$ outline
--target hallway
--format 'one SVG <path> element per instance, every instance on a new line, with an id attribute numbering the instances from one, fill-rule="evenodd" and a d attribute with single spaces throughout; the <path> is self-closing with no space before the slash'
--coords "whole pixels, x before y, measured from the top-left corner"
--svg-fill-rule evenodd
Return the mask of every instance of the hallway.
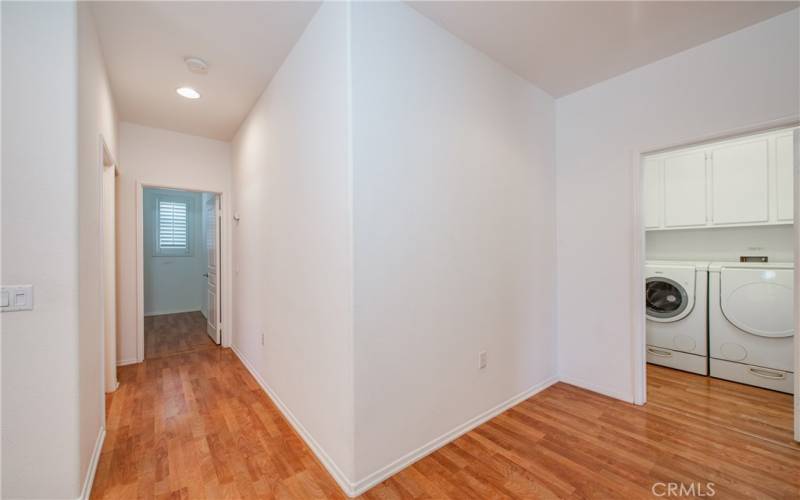
<path id="1" fill-rule="evenodd" d="M 474 430 L 367 492 L 363 498 L 550 498 L 566 496 L 588 498 L 648 498 L 654 482 L 714 483 L 715 490 L 726 498 L 796 498 L 800 492 L 800 448 L 791 442 L 791 397 L 770 391 L 727 391 L 736 384 L 650 366 L 649 405 L 637 407 L 561 383 L 555 385 Z M 230 349 L 202 349 L 120 368 L 120 389 L 107 398 L 108 430 L 91 498 L 343 498 L 341 491 Z M 669 403 L 690 400 L 701 412 L 692 414 Z M 756 420 L 766 407 L 770 410 L 766 421 Z"/>

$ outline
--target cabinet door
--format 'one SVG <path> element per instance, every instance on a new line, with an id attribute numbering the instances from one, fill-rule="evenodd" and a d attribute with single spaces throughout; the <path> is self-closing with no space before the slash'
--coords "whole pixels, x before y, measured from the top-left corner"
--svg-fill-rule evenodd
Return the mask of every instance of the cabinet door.
<path id="1" fill-rule="evenodd" d="M 768 174 L 768 141 L 767 139 L 731 145 L 712 150 L 712 223 L 719 224 L 767 222 L 769 217 Z"/>
<path id="2" fill-rule="evenodd" d="M 705 152 L 682 154 L 664 159 L 664 226 L 669 227 L 685 227 L 706 225 L 707 220 L 706 209 L 707 182 Z"/>
<path id="3" fill-rule="evenodd" d="M 780 136 L 776 138 L 776 173 L 777 221 L 793 221 L 793 135 L 787 135 L 785 136 Z"/>
<path id="4" fill-rule="evenodd" d="M 643 198 L 642 202 L 644 223 L 646 229 L 657 228 L 661 226 L 662 210 L 662 177 L 661 160 L 647 160 L 643 163 Z"/>

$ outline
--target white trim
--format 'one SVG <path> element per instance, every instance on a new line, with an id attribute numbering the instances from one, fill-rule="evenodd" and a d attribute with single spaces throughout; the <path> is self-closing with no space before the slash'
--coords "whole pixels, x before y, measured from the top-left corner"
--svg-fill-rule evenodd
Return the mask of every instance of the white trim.
<path id="1" fill-rule="evenodd" d="M 634 403 L 634 399 L 632 398 L 630 393 L 598 385 L 596 383 L 583 380 L 578 378 L 567 376 L 561 376 L 560 381 L 564 383 L 584 389 L 619 400 L 630 403 Z"/>
<path id="2" fill-rule="evenodd" d="M 135 210 L 136 216 L 136 249 L 137 253 L 135 270 L 136 274 L 137 300 L 136 308 L 137 340 L 137 362 L 143 362 L 144 360 L 144 299 L 143 254 L 143 212 L 144 208 L 143 203 L 143 199 L 144 185 L 137 181 L 136 188 L 136 206 Z"/>
<path id="3" fill-rule="evenodd" d="M 284 417 L 312 451 L 320 462 L 334 479 L 345 494 L 351 497 L 357 496 L 353 491 L 351 482 L 339 468 L 333 460 L 293 414 L 272 389 L 263 379 L 246 357 L 234 344 L 230 347 L 253 377 L 280 411 Z"/>
<path id="4" fill-rule="evenodd" d="M 142 362 L 135 358 L 131 358 L 127 359 L 117 360 L 117 366 L 123 366 L 140 363 L 140 362 Z"/>
<path id="5" fill-rule="evenodd" d="M 106 249 L 105 245 L 106 233 L 105 215 L 107 201 L 105 195 L 105 168 L 113 168 L 115 173 L 114 181 L 116 190 L 116 181 L 117 163 L 102 133 L 98 135 L 99 161 L 99 176 L 97 186 L 99 197 L 98 212 L 99 230 L 98 235 L 100 261 L 99 262 L 99 275 L 100 285 L 99 289 L 100 305 L 99 323 L 101 331 L 100 342 L 101 365 L 102 370 L 100 387 L 101 418 L 102 422 L 106 422 L 105 393 L 114 391 L 107 391 L 107 385 L 118 386 L 117 372 L 114 368 L 113 380 L 107 381 L 106 376 L 110 366 L 116 366 L 116 348 L 110 348 L 110 356 L 106 349 L 106 337 L 108 333 L 106 327 L 106 296 L 108 292 L 106 288 Z M 114 302 L 115 323 L 114 330 L 114 343 L 116 347 L 119 333 L 116 324 L 118 313 L 116 306 L 118 285 L 115 277 Z M 114 253 L 117 254 L 116 235 L 117 229 L 115 221 L 114 226 Z M 116 218 L 116 193 L 112 201 Z M 116 259 L 113 272 L 116 272 Z"/>
<path id="6" fill-rule="evenodd" d="M 642 207 L 643 189 L 643 178 L 641 154 L 637 152 L 632 152 L 633 158 L 632 164 L 633 214 L 632 232 L 633 236 L 632 261 L 639 264 L 634 266 L 631 273 L 631 285 L 633 292 L 631 299 L 631 329 L 633 333 L 631 344 L 633 359 L 631 366 L 631 374 L 633 382 L 633 395 L 631 401 L 637 405 L 644 405 L 647 399 L 646 388 L 646 341 L 645 337 L 646 321 L 644 314 L 637 314 L 636 311 L 645 311 L 644 292 L 644 263 L 646 259 L 645 221 Z M 638 367 L 644 367 L 643 371 Z"/>
<path id="7" fill-rule="evenodd" d="M 81 493 L 77 500 L 89 500 L 93 483 L 103 446 L 104 441 L 106 434 L 105 426 L 101 426 L 89 464 Z"/>
<path id="8" fill-rule="evenodd" d="M 800 335 L 796 332 L 800 332 L 800 300 L 798 292 L 800 288 L 800 273 L 796 271 L 800 268 L 800 231 L 796 225 L 800 220 L 800 129 L 795 129 L 793 135 L 794 149 L 793 184 L 794 208 L 794 266 L 794 324 L 795 328 L 794 351 L 794 440 L 800 443 L 800 367 Z"/>
<path id="9" fill-rule="evenodd" d="M 484 423 L 494 418 L 507 410 L 558 382 L 558 377 L 553 376 L 512 397 L 490 409 L 478 415 L 398 459 L 392 463 L 384 467 L 353 484 L 353 496 L 358 496 L 388 478 Z"/>
<path id="10" fill-rule="evenodd" d="M 161 312 L 162 311 L 152 312 L 147 312 L 142 315 L 145 317 L 158 316 L 165 315 L 178 314 L 194 312 L 200 312 L 202 315 L 202 310 L 195 308 L 188 309 L 183 309 Z"/>
<path id="11" fill-rule="evenodd" d="M 349 480 L 330 457 L 261 377 L 245 356 L 236 346 L 232 345 L 232 350 L 296 431 L 309 447 L 346 495 L 352 498 L 360 495 L 381 482 L 475 428 L 559 381 L 555 375 L 516 395 L 447 432 L 380 469 L 372 473 L 365 478 L 354 482 Z"/>

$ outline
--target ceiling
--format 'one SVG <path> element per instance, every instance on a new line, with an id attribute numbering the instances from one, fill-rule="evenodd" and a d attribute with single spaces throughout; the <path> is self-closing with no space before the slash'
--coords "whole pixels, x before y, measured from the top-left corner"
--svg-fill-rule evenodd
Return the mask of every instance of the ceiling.
<path id="1" fill-rule="evenodd" d="M 96 2 L 91 5 L 120 120 L 223 140 L 230 140 L 243 120 L 280 66 L 318 8 L 320 2 Z M 208 75 L 190 73 L 183 61 L 186 56 L 200 57 L 209 64 Z M 185 85 L 195 87 L 201 93 L 201 99 L 189 100 L 177 95 L 174 89 Z"/>
<path id="2" fill-rule="evenodd" d="M 223 140 L 230 140 L 319 7 L 320 2 L 129 1 L 92 2 L 92 9 L 120 120 Z M 787 2 L 530 2 L 468 1 L 412 2 L 414 9 L 557 98 L 564 95 L 779 14 L 799 5 Z M 208 75 L 190 73 L 183 61 L 186 56 L 200 57 L 209 63 Z M 192 86 L 202 94 L 199 100 L 188 100 L 174 93 L 178 86 Z"/>
<path id="3" fill-rule="evenodd" d="M 501 63 L 555 97 L 562 96 L 780 14 L 798 6 L 797 2 L 752 1 L 632 2 L 519 2 L 481 1 L 417 2 L 408 2 L 417 10 L 469 44 Z"/>

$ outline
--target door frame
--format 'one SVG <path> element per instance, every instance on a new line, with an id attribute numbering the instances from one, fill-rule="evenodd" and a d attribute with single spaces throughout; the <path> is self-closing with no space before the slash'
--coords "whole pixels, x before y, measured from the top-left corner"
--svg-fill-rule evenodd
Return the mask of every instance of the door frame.
<path id="1" fill-rule="evenodd" d="M 647 397 L 646 329 L 645 290 L 645 225 L 642 201 L 644 196 L 642 156 L 710 142 L 767 131 L 771 129 L 786 128 L 800 125 L 800 114 L 793 114 L 778 119 L 701 136 L 688 137 L 668 144 L 647 145 L 640 147 L 631 147 L 629 151 L 632 193 L 631 232 L 632 230 L 631 266 L 631 344 L 632 348 L 631 375 L 633 382 L 632 402 L 638 405 L 646 405 Z M 794 221 L 793 225 L 794 257 L 794 265 L 796 270 L 800 269 L 800 231 L 798 227 L 800 220 L 800 130 L 794 132 Z M 797 368 L 800 364 L 800 343 L 796 334 L 794 345 L 794 388 L 794 439 L 800 442 L 800 372 Z M 795 331 L 800 333 L 800 293 L 794 293 L 794 315 Z M 794 272 L 795 290 L 800 290 L 800 273 Z"/>
<path id="2" fill-rule="evenodd" d="M 99 207 L 100 271 L 101 287 L 100 285 L 101 305 L 100 324 L 102 328 L 101 351 L 103 374 L 102 390 L 104 395 L 115 391 L 119 385 L 117 374 L 117 344 L 119 339 L 118 316 L 118 282 L 116 278 L 117 266 L 117 226 L 116 222 L 117 212 L 117 198 L 116 194 L 118 170 L 116 161 L 103 135 L 99 134 L 98 148 L 99 178 L 98 185 L 100 201 Z M 115 178 L 114 211 L 114 260 L 113 271 L 115 275 L 113 292 L 114 296 L 114 348 L 107 352 L 108 343 L 107 339 L 108 333 L 106 327 L 106 296 L 108 292 L 106 288 L 106 276 L 108 272 L 106 258 L 106 233 L 108 229 L 105 222 L 107 200 L 105 194 L 105 176 L 107 169 L 113 169 Z M 114 372 L 111 380 L 107 379 L 109 372 Z"/>
<path id="3" fill-rule="evenodd" d="M 145 189 L 169 189 L 201 193 L 211 193 L 218 195 L 221 224 L 219 228 L 220 252 L 220 268 L 218 272 L 218 286 L 222 288 L 223 293 L 219 294 L 219 313 L 226 322 L 218 321 L 220 328 L 220 346 L 224 348 L 231 346 L 230 303 L 231 292 L 230 267 L 230 253 L 229 224 L 225 223 L 225 205 L 227 198 L 225 193 L 216 189 L 199 187 L 195 186 L 191 187 L 136 181 L 136 188 L 136 288 L 136 300 L 137 362 L 143 362 L 145 358 L 144 329 L 144 307 L 143 228 L 144 216 L 143 195 Z"/>

